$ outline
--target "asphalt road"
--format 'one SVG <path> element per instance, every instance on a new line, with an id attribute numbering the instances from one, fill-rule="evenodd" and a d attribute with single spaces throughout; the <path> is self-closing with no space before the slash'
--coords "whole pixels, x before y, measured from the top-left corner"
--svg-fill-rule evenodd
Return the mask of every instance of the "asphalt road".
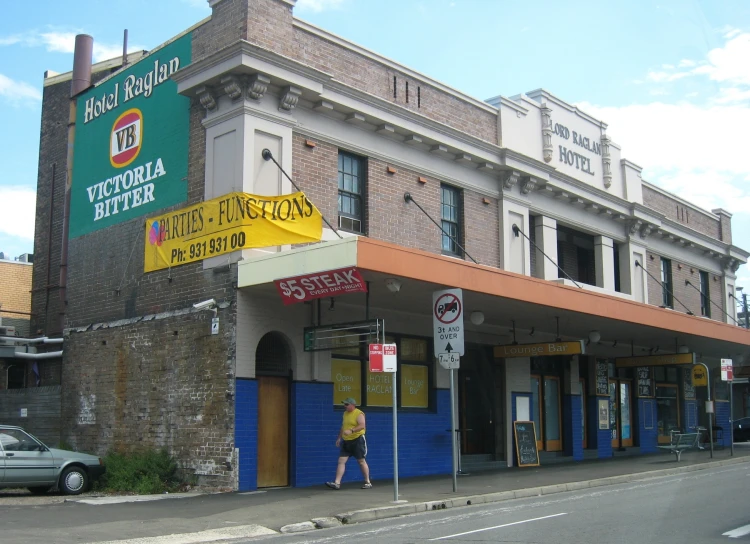
<path id="1" fill-rule="evenodd" d="M 576 544 L 628 544 L 642 542 L 665 544 L 750 542 L 750 466 L 743 464 L 675 476 L 639 480 L 628 484 L 479 506 L 444 510 L 361 524 L 288 535 L 258 537 L 244 542 L 315 544 L 319 543 L 410 544 L 433 542 L 473 542 Z"/>

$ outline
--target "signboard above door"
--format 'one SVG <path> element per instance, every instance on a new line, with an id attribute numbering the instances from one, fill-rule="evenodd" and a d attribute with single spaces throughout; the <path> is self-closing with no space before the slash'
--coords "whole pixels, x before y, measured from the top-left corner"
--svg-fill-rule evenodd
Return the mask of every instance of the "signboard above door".
<path id="1" fill-rule="evenodd" d="M 367 292 L 367 286 L 360 273 L 355 267 L 344 268 L 280 279 L 274 282 L 284 304 L 287 305 L 304 302 L 315 299 L 330 297 L 356 292 Z"/>

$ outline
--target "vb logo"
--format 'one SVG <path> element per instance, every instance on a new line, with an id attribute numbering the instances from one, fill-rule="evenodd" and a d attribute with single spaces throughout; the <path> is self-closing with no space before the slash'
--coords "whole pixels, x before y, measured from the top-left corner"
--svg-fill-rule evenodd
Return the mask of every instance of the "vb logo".
<path id="1" fill-rule="evenodd" d="M 135 160 L 140 151 L 143 139 L 143 117 L 142 112 L 138 109 L 134 108 L 125 112 L 119 116 L 113 125 L 110 138 L 110 161 L 113 167 L 120 168 L 126 166 Z"/>

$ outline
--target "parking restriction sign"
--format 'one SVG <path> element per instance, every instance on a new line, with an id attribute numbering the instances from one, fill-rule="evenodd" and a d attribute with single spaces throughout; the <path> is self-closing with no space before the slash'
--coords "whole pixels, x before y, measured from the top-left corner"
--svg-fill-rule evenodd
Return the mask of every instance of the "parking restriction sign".
<path id="1" fill-rule="evenodd" d="M 450 289 L 433 292 L 433 302 L 434 348 L 436 356 L 442 353 L 457 353 L 464 356 L 463 306 L 462 289 Z"/>

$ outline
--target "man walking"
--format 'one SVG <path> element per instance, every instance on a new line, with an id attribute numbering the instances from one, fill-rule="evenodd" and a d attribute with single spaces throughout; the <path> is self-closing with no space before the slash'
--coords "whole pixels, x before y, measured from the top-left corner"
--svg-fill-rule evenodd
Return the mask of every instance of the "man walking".
<path id="1" fill-rule="evenodd" d="M 336 490 L 340 489 L 341 480 L 346 470 L 346 464 L 350 456 L 354 456 L 358 463 L 365 481 L 361 489 L 368 489 L 372 488 L 369 476 L 369 468 L 366 462 L 367 448 L 365 433 L 366 426 L 365 415 L 362 411 L 356 408 L 356 401 L 352 398 L 347 398 L 342 402 L 345 408 L 339 433 L 335 446 L 340 448 L 335 481 L 325 483 L 328 487 Z"/>

